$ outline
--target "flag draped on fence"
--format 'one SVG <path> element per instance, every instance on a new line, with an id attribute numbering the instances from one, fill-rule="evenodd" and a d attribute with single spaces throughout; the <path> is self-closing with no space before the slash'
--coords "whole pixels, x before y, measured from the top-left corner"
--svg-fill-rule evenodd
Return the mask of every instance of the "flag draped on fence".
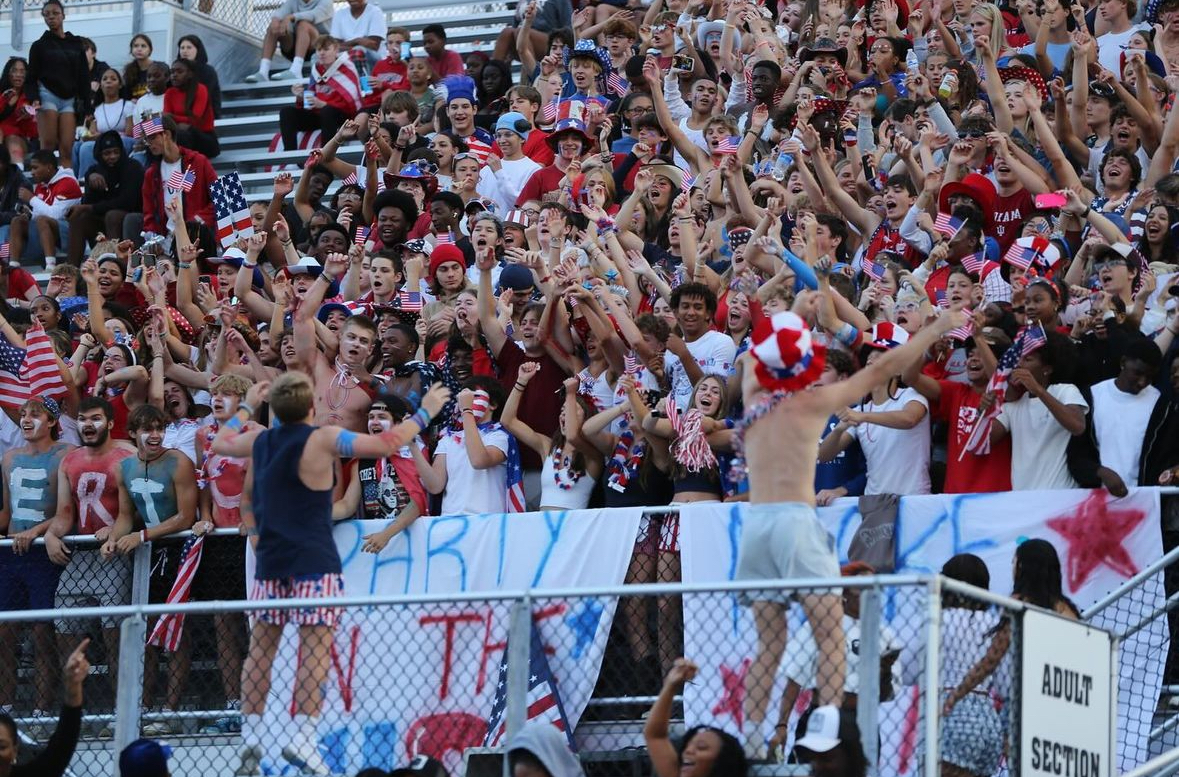
<path id="1" fill-rule="evenodd" d="M 194 535 L 189 536 L 181 549 L 181 559 L 176 578 L 166 598 L 166 604 L 181 604 L 189 601 L 194 580 L 201 560 L 205 537 Z M 160 647 L 170 652 L 175 652 L 179 647 L 185 617 L 183 613 L 171 613 L 160 617 L 148 639 L 148 644 Z"/>
<path id="2" fill-rule="evenodd" d="M 526 700 L 525 722 L 537 721 L 551 724 L 566 735 L 570 748 L 576 751 L 576 745 L 573 739 L 556 681 L 552 674 L 537 627 L 534 622 L 531 627 L 531 639 L 528 672 L 528 688 Z M 503 746 L 506 735 L 507 680 L 508 671 L 507 658 L 509 653 L 506 649 L 498 673 L 497 686 L 488 723 L 488 731 L 484 744 L 485 748 Z"/>

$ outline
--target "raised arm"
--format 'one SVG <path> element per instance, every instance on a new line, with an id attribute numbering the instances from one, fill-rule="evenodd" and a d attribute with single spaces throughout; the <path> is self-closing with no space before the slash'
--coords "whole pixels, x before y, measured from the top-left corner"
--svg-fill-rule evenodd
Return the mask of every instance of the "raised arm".
<path id="1" fill-rule="evenodd" d="M 528 361 L 520 365 L 515 383 L 506 401 L 501 417 L 501 424 L 522 443 L 534 450 L 543 459 L 549 455 L 552 444 L 551 438 L 534 430 L 518 417 L 519 406 L 527 385 L 541 368 L 540 363 Z"/>

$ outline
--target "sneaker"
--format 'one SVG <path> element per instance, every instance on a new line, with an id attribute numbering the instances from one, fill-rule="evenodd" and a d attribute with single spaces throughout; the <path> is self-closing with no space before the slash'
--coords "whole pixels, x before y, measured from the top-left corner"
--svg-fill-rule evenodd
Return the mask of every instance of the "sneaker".
<path id="1" fill-rule="evenodd" d="M 304 772 L 315 775 L 330 775 L 331 771 L 322 757 L 315 743 L 306 740 L 296 739 L 282 749 L 282 755 L 287 761 Z"/>
<path id="2" fill-rule="evenodd" d="M 262 753 L 261 748 L 255 745 L 242 746 L 239 752 L 239 765 L 234 774 L 239 777 L 253 777 L 261 773 L 261 761 Z"/>
<path id="3" fill-rule="evenodd" d="M 270 81 L 278 81 L 290 79 L 297 79 L 301 78 L 301 75 L 297 74 L 290 70 L 286 69 L 275 72 L 270 75 Z"/>
<path id="4" fill-rule="evenodd" d="M 179 728 L 175 725 L 167 721 L 156 721 L 143 725 L 142 730 L 143 736 L 147 738 L 156 738 L 169 736 L 179 732 Z"/>
<path id="5" fill-rule="evenodd" d="M 246 83 L 255 83 L 266 80 L 266 76 L 259 71 L 246 76 L 243 80 Z"/>
<path id="6" fill-rule="evenodd" d="M 55 269 L 56 265 L 56 257 L 45 257 L 44 260 L 45 271 L 50 272 Z"/>

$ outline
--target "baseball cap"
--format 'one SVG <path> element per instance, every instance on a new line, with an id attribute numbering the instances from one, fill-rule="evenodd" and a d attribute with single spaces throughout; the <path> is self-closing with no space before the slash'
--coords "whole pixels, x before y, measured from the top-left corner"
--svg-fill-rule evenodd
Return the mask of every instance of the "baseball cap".
<path id="1" fill-rule="evenodd" d="M 171 748 L 152 739 L 139 739 L 124 748 L 119 757 L 120 777 L 168 777 L 168 759 L 171 754 Z"/>
<path id="2" fill-rule="evenodd" d="M 440 761 L 425 755 L 418 755 L 413 758 L 410 763 L 389 772 L 389 777 L 449 777 L 448 772 Z"/>
<path id="3" fill-rule="evenodd" d="M 854 718 L 849 714 L 844 716 L 838 708 L 832 705 L 824 705 L 813 710 L 806 722 L 806 733 L 796 742 L 797 746 L 816 753 L 828 752 L 844 742 L 859 744 L 859 735 Z"/>

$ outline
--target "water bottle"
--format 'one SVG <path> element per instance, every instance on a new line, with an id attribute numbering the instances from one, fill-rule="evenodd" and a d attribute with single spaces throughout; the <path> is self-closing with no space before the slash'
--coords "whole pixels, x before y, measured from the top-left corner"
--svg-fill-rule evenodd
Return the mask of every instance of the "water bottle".
<path id="1" fill-rule="evenodd" d="M 952 70 L 948 70 L 944 75 L 939 85 L 938 92 L 939 96 L 945 99 L 949 99 L 958 84 L 958 79 L 956 73 Z"/>
<path id="2" fill-rule="evenodd" d="M 315 82 L 314 77 L 310 77 L 303 93 L 303 106 L 305 110 L 314 110 L 314 105 L 313 101 L 315 96 Z"/>
<path id="3" fill-rule="evenodd" d="M 915 76 L 919 74 L 920 70 L 920 64 L 919 59 L 914 50 L 911 47 L 906 54 L 906 68 L 909 76 Z"/>
<path id="4" fill-rule="evenodd" d="M 359 88 L 362 96 L 367 96 L 372 94 L 372 90 L 369 79 L 366 56 L 363 51 L 353 49 L 351 56 L 358 75 Z"/>
<path id="5" fill-rule="evenodd" d="M 785 180 L 788 174 L 789 169 L 794 163 L 794 156 L 782 150 L 778 156 L 771 171 L 771 175 L 775 181 L 781 182 Z"/>

